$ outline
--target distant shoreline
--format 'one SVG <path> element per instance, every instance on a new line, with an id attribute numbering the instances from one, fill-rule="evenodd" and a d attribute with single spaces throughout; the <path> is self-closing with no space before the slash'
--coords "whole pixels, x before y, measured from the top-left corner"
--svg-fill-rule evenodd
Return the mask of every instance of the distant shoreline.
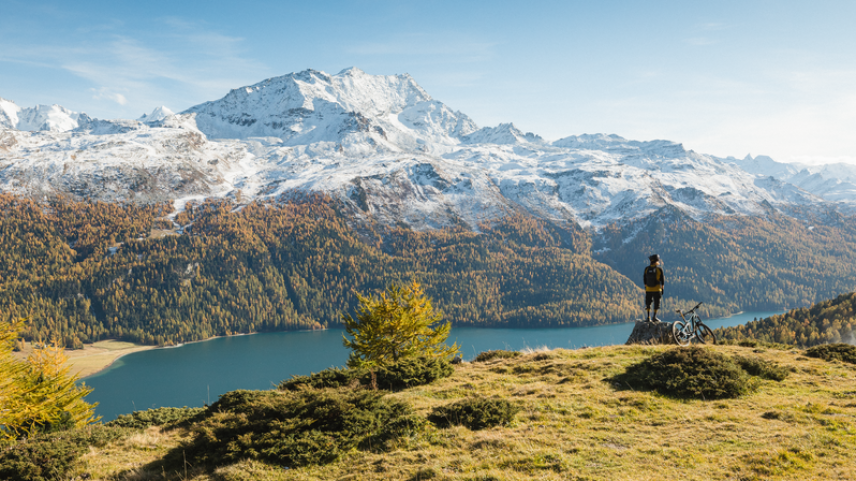
<path id="1" fill-rule="evenodd" d="M 247 336 L 268 333 L 268 332 L 239 333 L 226 336 L 214 336 L 204 339 L 185 342 L 169 346 L 153 346 L 127 342 L 122 342 L 113 340 L 101 341 L 88 345 L 84 345 L 84 350 L 64 351 L 69 358 L 68 364 L 72 367 L 71 374 L 79 374 L 81 381 L 109 369 L 119 358 L 132 353 L 152 350 L 171 349 L 197 343 L 207 342 L 215 339 Z M 97 346 L 105 343 L 124 344 L 129 347 L 106 348 Z M 311 329 L 276 331 L 269 332 L 307 332 L 328 330 L 324 329 Z M 99 353 L 76 355 L 74 353 L 85 352 L 94 348 L 103 350 Z M 103 355 L 104 359 L 91 359 Z M 75 361 L 75 359 L 83 360 L 90 359 L 85 362 Z M 75 364 L 79 366 L 76 370 Z"/>
<path id="2" fill-rule="evenodd" d="M 102 341 L 89 345 L 85 345 L 83 352 L 94 348 L 98 349 L 100 344 L 102 352 L 79 356 L 73 355 L 82 351 L 65 351 L 69 358 L 69 363 L 72 367 L 72 373 L 79 372 L 81 381 L 100 373 L 108 369 L 119 359 L 131 353 L 160 349 L 171 349 L 193 344 L 205 342 L 221 338 L 225 338 L 284 332 L 308 332 L 332 330 L 329 328 L 322 329 L 307 329 L 263 332 L 239 333 L 226 336 L 214 336 L 204 339 L 185 342 L 170 346 L 151 346 L 132 343 L 126 343 L 112 340 Z M 104 348 L 104 343 L 124 344 L 129 347 Z M 744 314 L 744 310 L 717 319 L 723 320 Z M 91 359 L 87 363 L 75 370 L 75 365 L 81 365 L 80 360 Z M 500 327 L 500 329 L 519 329 L 523 330 L 534 329 L 530 327 L 518 328 Z M 632 324 L 634 321 L 616 323 L 612 325 Z M 603 327 L 608 325 L 582 326 L 577 327 Z M 471 328 L 480 328 L 483 326 L 457 326 Z M 92 359 L 102 355 L 102 359 Z M 485 326 L 486 329 L 497 328 Z"/>
<path id="3" fill-rule="evenodd" d="M 83 349 L 64 349 L 63 353 L 67 359 L 66 364 L 69 368 L 69 374 L 78 376 L 82 380 L 101 372 L 113 365 L 115 361 L 128 354 L 153 349 L 157 347 L 115 340 L 105 340 L 89 344 L 84 344 Z M 23 361 L 33 352 L 33 342 L 27 342 L 23 350 L 13 353 L 14 357 Z"/>

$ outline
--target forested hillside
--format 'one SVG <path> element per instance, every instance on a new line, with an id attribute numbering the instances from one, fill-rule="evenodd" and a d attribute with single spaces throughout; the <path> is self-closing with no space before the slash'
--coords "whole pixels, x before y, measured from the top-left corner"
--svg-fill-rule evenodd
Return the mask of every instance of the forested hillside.
<path id="1" fill-rule="evenodd" d="M 419 281 L 454 325 L 539 327 L 595 325 L 633 320 L 642 313 L 641 272 L 648 255 L 657 251 L 666 260 L 668 310 L 703 300 L 709 317 L 744 310 L 800 306 L 856 290 L 856 232 L 852 219 L 825 218 L 810 229 L 802 222 L 771 212 L 766 218 L 722 217 L 701 224 L 668 207 L 645 220 L 605 228 L 593 241 L 589 233 L 573 225 L 563 227 L 520 214 L 472 231 L 464 227 L 422 232 L 367 223 L 353 226 L 341 205 L 325 197 L 308 197 L 298 201 L 254 203 L 239 206 L 221 201 L 192 205 L 174 217 L 179 229 L 166 216 L 172 212 L 172 205 L 147 205 L 57 200 L 41 202 L 0 194 L 0 313 L 3 319 L 29 317 L 28 339 L 57 339 L 69 347 L 107 338 L 163 345 L 247 332 L 321 328 L 338 324 L 342 313 L 355 307 L 356 293 L 378 291 L 391 282 Z"/>
<path id="2" fill-rule="evenodd" d="M 589 237 L 581 230 L 559 228 L 530 218 L 512 217 L 477 234 L 463 229 L 419 233 L 404 229 L 386 229 L 369 225 L 356 232 L 328 199 L 312 198 L 290 203 L 255 203 L 237 208 L 233 204 L 211 202 L 189 207 L 175 218 L 184 227 L 181 234 L 160 230 L 169 223 L 159 218 L 170 211 L 168 207 L 54 201 L 47 204 L 1 195 L 0 238 L 5 248 L 0 253 L 0 310 L 4 318 L 29 317 L 28 338 L 58 338 L 69 346 L 111 337 L 152 344 L 170 344 L 241 332 L 319 328 L 338 323 L 342 312 L 355 306 L 355 293 L 380 289 L 392 281 L 419 280 L 449 321 L 457 325 L 521 326 L 588 325 L 624 321 L 633 317 L 639 289 L 630 281 L 590 257 Z"/>
<path id="3" fill-rule="evenodd" d="M 856 292 L 848 294 L 841 295 L 834 299 L 811 305 L 810 307 L 795 309 L 783 314 L 750 322 L 745 325 L 727 328 L 716 332 L 723 338 L 733 340 L 755 340 L 807 347 L 829 343 L 856 343 Z"/>
<path id="4" fill-rule="evenodd" d="M 641 282 L 641 273 L 648 254 L 656 252 L 664 259 L 667 278 L 666 295 L 670 298 L 699 300 L 727 311 L 783 309 L 806 305 L 856 290 L 856 222 L 831 211 L 820 214 L 808 212 L 796 213 L 802 220 L 783 215 L 770 208 L 764 217 L 726 216 L 714 217 L 699 223 L 677 209 L 665 208 L 649 218 L 608 227 L 595 241 L 595 257 L 636 282 Z M 718 314 L 719 309 L 712 309 L 710 315 Z"/>

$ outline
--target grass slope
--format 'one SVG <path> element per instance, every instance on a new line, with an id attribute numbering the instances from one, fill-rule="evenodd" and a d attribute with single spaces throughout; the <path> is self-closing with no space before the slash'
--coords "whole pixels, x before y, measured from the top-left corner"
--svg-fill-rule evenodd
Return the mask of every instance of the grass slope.
<path id="1" fill-rule="evenodd" d="M 472 431 L 461 426 L 441 429 L 431 424 L 396 443 L 387 453 L 352 450 L 334 464 L 296 468 L 243 460 L 206 473 L 191 466 L 167 469 L 159 461 L 188 437 L 188 428 L 165 430 L 153 426 L 95 448 L 83 456 L 74 471 L 77 476 L 89 475 L 89 479 L 170 480 L 429 480 L 649 480 L 856 479 L 852 453 L 856 451 L 856 365 L 805 357 L 804 352 L 715 345 L 710 349 L 729 356 L 745 356 L 775 362 L 792 372 L 781 382 L 761 380 L 758 392 L 735 399 L 710 401 L 676 399 L 619 385 L 613 379 L 628 367 L 670 348 L 660 347 L 616 346 L 599 348 L 538 352 L 459 365 L 452 377 L 387 395 L 412 406 L 419 416 L 428 416 L 434 408 L 476 396 L 507 399 L 521 408 L 514 421 L 508 425 Z"/>

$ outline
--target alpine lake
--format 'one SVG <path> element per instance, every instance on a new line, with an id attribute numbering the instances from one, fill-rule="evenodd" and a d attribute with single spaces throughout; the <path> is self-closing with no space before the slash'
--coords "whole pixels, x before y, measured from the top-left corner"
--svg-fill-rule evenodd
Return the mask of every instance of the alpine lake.
<path id="1" fill-rule="evenodd" d="M 294 331 L 225 337 L 174 347 L 136 352 L 120 358 L 108 368 L 82 380 L 95 390 L 86 397 L 87 402 L 97 402 L 96 414 L 106 423 L 121 414 L 158 407 L 198 407 L 215 402 L 220 394 L 239 389 L 262 390 L 274 388 L 280 381 L 295 375 L 305 375 L 331 367 L 344 366 L 349 352 L 342 344 L 344 329 L 331 329 L 318 331 Z M 497 349 L 518 350 L 543 347 L 573 349 L 625 343 L 635 325 L 631 323 L 572 328 L 493 328 L 453 327 L 448 343 L 457 342 L 465 360 L 473 359 L 480 352 Z M 742 313 L 730 317 L 703 321 L 713 329 L 738 325 L 784 312 L 784 311 Z"/>

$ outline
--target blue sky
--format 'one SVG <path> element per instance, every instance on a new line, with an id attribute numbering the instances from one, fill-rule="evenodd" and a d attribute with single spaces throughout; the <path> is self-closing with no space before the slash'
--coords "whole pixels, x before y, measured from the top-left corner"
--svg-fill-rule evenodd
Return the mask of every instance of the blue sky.
<path id="1" fill-rule="evenodd" d="M 584 133 L 614 133 L 637 140 L 670 139 L 698 151 L 722 156 L 769 155 L 780 161 L 856 161 L 856 35 L 853 28 L 856 2 L 724 1 L 715 2 L 547 1 L 280 1 L 276 2 L 106 1 L 45 2 L 0 0 L 0 95 L 24 107 L 54 103 L 101 118 L 135 118 L 163 104 L 177 112 L 265 78 L 311 68 L 333 73 L 354 65 L 371 74 L 409 73 L 435 98 L 471 116 L 481 127 L 506 121 L 550 139 Z"/>

